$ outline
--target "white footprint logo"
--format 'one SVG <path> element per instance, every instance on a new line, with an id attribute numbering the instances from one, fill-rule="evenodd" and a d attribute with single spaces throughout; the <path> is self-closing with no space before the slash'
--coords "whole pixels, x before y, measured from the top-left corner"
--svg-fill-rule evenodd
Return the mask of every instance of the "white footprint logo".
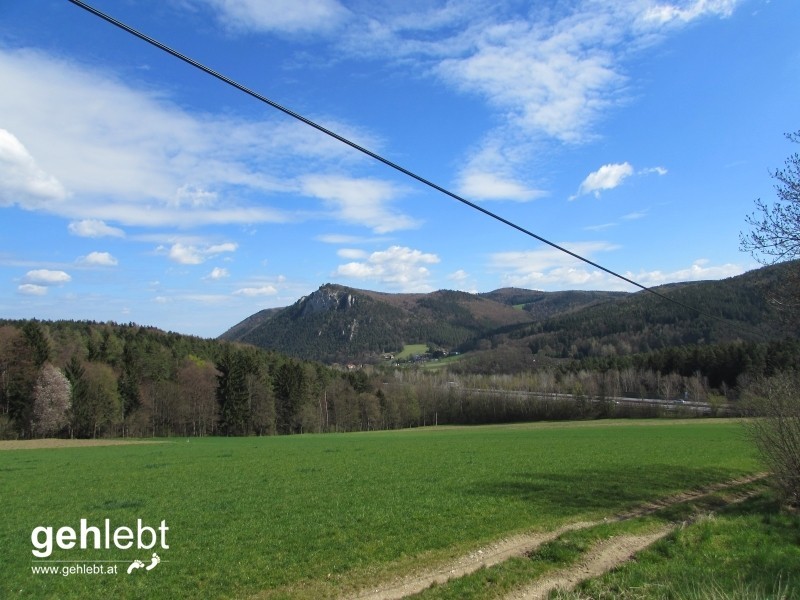
<path id="1" fill-rule="evenodd" d="M 161 560 L 159 556 L 155 553 L 154 552 L 152 556 L 151 562 L 150 564 L 146 566 L 146 570 L 149 571 L 156 567 L 160 562 Z"/>
<path id="2" fill-rule="evenodd" d="M 144 567 L 147 572 L 155 568 L 161 561 L 160 557 L 156 553 L 152 553 L 151 563 L 146 566 L 141 560 L 134 560 L 128 568 L 126 573 L 131 574 L 135 570 Z"/>
<path id="3" fill-rule="evenodd" d="M 142 561 L 138 560 L 134 560 L 128 568 L 127 571 L 128 574 L 131 574 L 133 570 L 138 569 L 142 567 L 144 567 L 144 563 Z"/>

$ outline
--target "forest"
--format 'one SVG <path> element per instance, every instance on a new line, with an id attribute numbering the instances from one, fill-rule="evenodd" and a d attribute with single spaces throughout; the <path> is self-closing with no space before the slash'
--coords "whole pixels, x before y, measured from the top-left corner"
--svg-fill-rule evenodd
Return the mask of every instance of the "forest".
<path id="1" fill-rule="evenodd" d="M 719 404 L 738 401 L 740 389 L 756 378 L 800 364 L 800 343 L 795 340 L 676 347 L 643 354 L 556 360 L 530 353 L 524 359 L 507 348 L 473 353 L 445 369 L 428 369 L 410 365 L 400 369 L 386 365 L 333 367 L 242 344 L 187 336 L 132 324 L 32 320 L 0 322 L 0 438 L 67 437 L 263 435 L 391 429 L 414 426 L 661 415 L 653 406 L 616 406 L 612 397 L 679 399 Z M 528 394 L 551 394 L 549 398 Z"/>

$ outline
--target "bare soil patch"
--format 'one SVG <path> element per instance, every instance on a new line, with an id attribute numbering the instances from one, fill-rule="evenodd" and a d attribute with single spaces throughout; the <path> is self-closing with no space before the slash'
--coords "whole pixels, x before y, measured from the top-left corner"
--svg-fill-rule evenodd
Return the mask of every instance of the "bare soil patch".
<path id="1" fill-rule="evenodd" d="M 88 447 L 101 446 L 134 445 L 147 444 L 154 444 L 165 443 L 160 441 L 135 440 L 117 439 L 36 439 L 32 440 L 10 440 L 0 441 L 0 451 L 7 450 L 15 450 L 38 449 Z"/>
<path id="2" fill-rule="evenodd" d="M 603 541 L 594 546 L 583 558 L 580 563 L 559 571 L 536 582 L 530 586 L 516 591 L 505 597 L 505 600 L 536 600 L 545 599 L 552 590 L 559 588 L 569 591 L 582 581 L 599 576 L 629 560 L 638 552 L 646 548 L 672 531 L 675 526 L 668 526 L 651 533 L 643 535 L 631 535 L 617 536 Z"/>
<path id="3" fill-rule="evenodd" d="M 553 531 L 520 535 L 504 538 L 474 551 L 436 569 L 413 574 L 372 590 L 365 590 L 353 596 L 347 596 L 346 600 L 397 600 L 420 592 L 434 584 L 441 584 L 453 579 L 467 575 L 483 567 L 489 567 L 500 563 L 510 558 L 523 555 L 569 531 L 598 525 L 600 521 L 580 522 L 568 524 Z"/>
<path id="4" fill-rule="evenodd" d="M 644 505 L 632 511 L 601 521 L 573 522 L 550 532 L 537 532 L 504 538 L 435 568 L 415 573 L 355 594 L 345 596 L 342 600 L 397 600 L 420 592 L 434 584 L 442 584 L 450 580 L 470 574 L 481 568 L 493 566 L 513 557 L 528 554 L 543 544 L 553 540 L 566 532 L 591 527 L 605 522 L 626 520 L 647 515 L 664 508 L 685 502 L 727 489 L 763 479 L 766 474 L 756 474 L 686 492 Z M 571 588 L 585 579 L 599 575 L 624 562 L 636 553 L 669 533 L 674 527 L 668 526 L 652 534 L 633 536 L 619 536 L 602 542 L 589 552 L 580 565 L 570 567 L 509 596 L 508 600 L 545 597 L 550 590 L 559 587 Z M 744 499 L 750 494 L 740 494 L 732 502 Z"/>

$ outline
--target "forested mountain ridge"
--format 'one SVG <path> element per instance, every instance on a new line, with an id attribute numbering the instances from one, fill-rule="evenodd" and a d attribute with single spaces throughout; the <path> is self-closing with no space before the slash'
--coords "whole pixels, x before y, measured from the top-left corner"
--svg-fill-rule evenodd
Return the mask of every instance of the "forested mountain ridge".
<path id="1" fill-rule="evenodd" d="M 287 353 L 301 358 L 333 362 L 364 360 L 401 349 L 404 344 L 421 343 L 463 351 L 496 349 L 501 346 L 530 355 L 540 353 L 553 358 L 580 358 L 648 352 L 681 345 L 723 343 L 737 340 L 766 341 L 798 334 L 781 322 L 768 300 L 785 275 L 786 264 L 758 269 L 726 280 L 677 283 L 655 288 L 659 293 L 677 301 L 673 303 L 644 291 L 635 293 L 586 291 L 547 292 L 510 288 L 479 294 L 443 290 L 427 294 L 399 294 L 381 293 L 328 284 L 289 307 L 267 315 L 259 313 L 237 325 L 220 337 Z"/>
<path id="2" fill-rule="evenodd" d="M 653 288 L 656 292 L 674 301 L 669 301 L 645 291 L 549 318 L 543 321 L 511 331 L 508 337 L 516 343 L 522 342 L 534 353 L 543 351 L 552 356 L 575 358 L 648 352 L 676 346 L 726 343 L 738 340 L 762 342 L 798 335 L 797 326 L 792 327 L 781 319 L 769 301 L 784 276 L 785 265 L 775 265 L 722 280 L 679 283 Z"/>
<path id="3" fill-rule="evenodd" d="M 251 327 L 245 327 L 242 322 L 221 336 L 224 340 L 237 341 L 275 350 L 299 357 L 330 362 L 342 362 L 358 360 L 400 350 L 405 344 L 422 343 L 454 348 L 492 329 L 531 322 L 529 315 L 508 305 L 463 292 L 443 290 L 427 294 L 389 294 L 356 289 L 334 284 L 325 284 L 313 293 Z M 255 314 L 250 320 L 252 324 L 257 321 Z"/>
<path id="4" fill-rule="evenodd" d="M 502 288 L 491 292 L 479 294 L 481 297 L 517 307 L 529 313 L 534 320 L 539 321 L 555 315 L 567 313 L 630 295 L 625 292 L 595 291 L 583 291 L 579 290 L 567 291 L 546 292 L 516 288 Z"/>

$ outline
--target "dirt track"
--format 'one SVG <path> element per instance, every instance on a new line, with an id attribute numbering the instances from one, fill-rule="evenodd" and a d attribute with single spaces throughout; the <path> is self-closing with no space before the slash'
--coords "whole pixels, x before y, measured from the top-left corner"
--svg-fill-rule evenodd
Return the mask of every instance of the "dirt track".
<path id="1" fill-rule="evenodd" d="M 538 600 L 547 598 L 550 591 L 558 588 L 571 589 L 584 580 L 599 576 L 608 571 L 631 559 L 633 555 L 670 533 L 675 527 L 669 526 L 652 533 L 644 535 L 634 535 L 618 536 L 602 541 L 590 550 L 580 563 L 547 576 L 528 587 L 516 591 L 506 596 L 504 600 Z"/>
<path id="2" fill-rule="evenodd" d="M 493 566 L 515 556 L 522 556 L 569 531 L 591 527 L 604 522 L 626 520 L 650 514 L 660 509 L 764 478 L 765 474 L 757 474 L 668 497 L 604 521 L 577 522 L 565 525 L 553 531 L 534 533 L 506 538 L 431 570 L 415 573 L 372 589 L 363 590 L 355 595 L 345 596 L 343 600 L 398 600 L 422 591 L 435 583 L 440 584 L 472 573 L 483 567 Z M 525 600 L 545 597 L 550 590 L 559 587 L 570 588 L 587 578 L 595 577 L 628 560 L 631 556 L 669 533 L 674 527 L 664 527 L 655 533 L 638 536 L 619 536 L 602 542 L 593 548 L 578 565 L 558 572 L 508 596 L 507 600 Z"/>
<path id="3" fill-rule="evenodd" d="M 160 441 L 150 441 L 118 439 L 49 439 L 19 440 L 14 440 L 0 441 L 0 451 L 9 450 L 41 449 L 58 448 L 66 448 L 119 445 L 150 444 L 164 443 Z"/>

